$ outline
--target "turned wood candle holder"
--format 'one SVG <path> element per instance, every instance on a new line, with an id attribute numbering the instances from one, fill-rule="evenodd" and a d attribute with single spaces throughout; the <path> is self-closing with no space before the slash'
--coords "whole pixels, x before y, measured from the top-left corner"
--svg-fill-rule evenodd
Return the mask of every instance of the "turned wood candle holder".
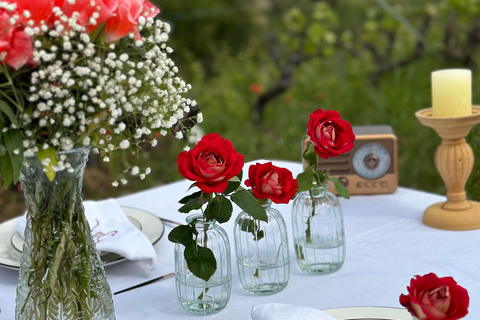
<path id="1" fill-rule="evenodd" d="M 433 128 L 438 134 L 442 138 L 442 142 L 437 149 L 435 155 L 435 165 L 443 180 L 447 188 L 447 201 L 434 204 L 426 209 L 423 216 L 423 223 L 434 228 L 449 230 L 470 230 L 480 228 L 480 203 L 467 200 L 465 189 L 465 185 L 473 168 L 474 160 L 473 152 L 469 144 L 466 143 L 465 138 L 473 126 L 480 123 L 480 107 L 472 106 L 472 115 L 461 117 L 443 118 L 433 117 L 431 108 L 420 110 L 415 114 L 419 121 L 424 125 Z"/>

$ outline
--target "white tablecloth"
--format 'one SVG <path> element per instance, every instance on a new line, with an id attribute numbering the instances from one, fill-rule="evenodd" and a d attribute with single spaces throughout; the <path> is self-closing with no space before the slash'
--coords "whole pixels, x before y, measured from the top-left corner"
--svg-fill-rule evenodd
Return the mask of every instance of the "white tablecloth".
<path id="1" fill-rule="evenodd" d="M 300 272 L 296 262 L 291 239 L 291 205 L 274 205 L 284 216 L 288 228 L 290 244 L 291 274 L 288 286 L 280 293 L 269 296 L 254 296 L 242 291 L 235 264 L 233 264 L 233 286 L 230 302 L 224 310 L 206 318 L 235 320 L 250 319 L 250 310 L 253 305 L 274 302 L 306 306 L 322 309 L 353 306 L 378 306 L 401 307 L 398 301 L 399 294 L 406 293 L 406 287 L 414 275 L 434 272 L 439 276 L 451 276 L 469 291 L 470 299 L 469 314 L 465 320 L 480 320 L 480 230 L 466 231 L 448 231 L 433 229 L 422 224 L 421 220 L 424 209 L 433 203 L 444 201 L 446 197 L 399 187 L 395 193 L 386 195 L 363 196 L 353 195 L 350 200 L 340 199 L 344 215 L 347 249 L 345 264 L 339 271 L 329 275 L 312 276 Z M 169 278 L 144 287 L 114 296 L 117 320 L 163 320 L 196 317 L 183 311 L 177 301 L 174 278 Z M 166 233 L 155 246 L 158 256 L 158 264 L 154 270 L 147 269 L 141 262 L 127 261 L 106 268 L 109 282 L 114 292 L 160 275 L 174 271 L 173 246 L 166 237 L 172 227 L 167 225 Z M 186 194 L 191 182 L 184 180 L 120 198 L 118 202 L 122 205 L 140 208 L 153 213 L 160 217 L 184 223 L 185 215 L 178 212 L 178 200 Z M 0 268 L 0 320 L 14 319 L 15 290 L 18 276 L 18 271 Z M 230 221 L 222 225 L 229 235 L 232 246 L 232 257 L 235 256 L 233 241 L 233 223 L 240 210 L 236 208 Z M 275 165 L 289 168 L 296 176 L 301 170 L 300 163 L 274 161 Z"/>

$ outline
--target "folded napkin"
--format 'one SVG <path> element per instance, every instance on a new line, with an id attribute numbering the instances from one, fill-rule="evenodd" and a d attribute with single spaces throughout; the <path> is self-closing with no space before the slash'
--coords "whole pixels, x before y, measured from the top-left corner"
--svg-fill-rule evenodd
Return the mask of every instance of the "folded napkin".
<path id="1" fill-rule="evenodd" d="M 253 307 L 251 312 L 251 316 L 253 320 L 335 320 L 337 319 L 318 309 L 307 307 L 297 306 L 285 304 L 277 303 L 269 303 L 265 304 L 257 305 Z"/>
<path id="2" fill-rule="evenodd" d="M 92 236 L 96 244 L 97 251 L 116 253 L 130 260 L 147 260 L 147 264 L 151 267 L 156 263 L 156 252 L 147 236 L 134 226 L 125 214 L 122 208 L 112 199 L 100 201 L 84 201 L 85 213 L 87 219 L 92 230 Z M 16 230 L 23 238 L 26 224 L 26 215 L 17 219 Z"/>

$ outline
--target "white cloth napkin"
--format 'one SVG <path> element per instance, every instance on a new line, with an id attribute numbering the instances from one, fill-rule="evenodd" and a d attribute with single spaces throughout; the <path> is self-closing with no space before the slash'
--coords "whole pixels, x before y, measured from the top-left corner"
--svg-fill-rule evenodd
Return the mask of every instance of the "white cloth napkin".
<path id="1" fill-rule="evenodd" d="M 268 303 L 264 304 L 258 305 L 253 306 L 251 313 L 252 320 L 335 320 L 337 319 L 318 309 L 307 307 L 297 306 L 285 304 L 277 303 Z"/>
<path id="2" fill-rule="evenodd" d="M 156 262 L 156 252 L 147 236 L 134 226 L 125 214 L 122 209 L 113 198 L 101 201 L 84 201 L 85 213 L 87 219 L 92 230 L 92 236 L 96 244 L 97 251 L 116 253 L 130 260 L 146 260 L 148 266 L 153 267 Z M 26 224 L 26 214 L 17 219 L 16 230 L 23 238 Z"/>

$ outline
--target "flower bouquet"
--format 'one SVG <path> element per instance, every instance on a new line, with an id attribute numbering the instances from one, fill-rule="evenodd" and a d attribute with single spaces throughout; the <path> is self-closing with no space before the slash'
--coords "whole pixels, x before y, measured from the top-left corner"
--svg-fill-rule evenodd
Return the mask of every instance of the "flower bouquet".
<path id="1" fill-rule="evenodd" d="M 178 139 L 183 136 L 184 121 L 201 121 L 201 113 L 194 119 L 184 119 L 197 104 L 184 96 L 190 88 L 177 74 L 178 70 L 168 55 L 173 51 L 167 44 L 170 28 L 168 24 L 152 18 L 160 12 L 148 0 L 0 0 L 0 129 L 0 170 L 5 186 L 20 179 L 26 198 L 28 215 L 16 305 L 16 319 L 115 319 L 110 291 L 83 212 L 81 190 L 83 169 L 90 149 L 98 150 L 104 161 L 108 162 L 112 152 L 119 150 L 136 155 L 146 145 L 156 146 L 155 134 L 165 135 L 175 126 L 174 134 Z M 124 173 L 142 179 L 152 170 L 124 160 Z M 128 181 L 123 178 L 113 182 L 114 186 Z"/>

